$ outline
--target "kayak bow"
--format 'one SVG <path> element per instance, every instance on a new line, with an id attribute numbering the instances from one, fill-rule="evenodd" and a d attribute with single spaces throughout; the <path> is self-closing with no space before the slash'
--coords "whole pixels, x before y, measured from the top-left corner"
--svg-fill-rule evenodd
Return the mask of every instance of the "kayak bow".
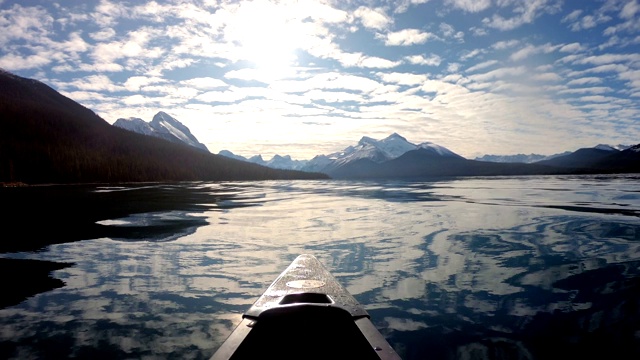
<path id="1" fill-rule="evenodd" d="M 213 356 L 211 360 L 244 359 L 386 359 L 401 359 L 372 323 L 368 314 L 363 308 L 313 255 L 304 254 L 297 257 L 278 277 L 244 315 L 240 323 Z"/>

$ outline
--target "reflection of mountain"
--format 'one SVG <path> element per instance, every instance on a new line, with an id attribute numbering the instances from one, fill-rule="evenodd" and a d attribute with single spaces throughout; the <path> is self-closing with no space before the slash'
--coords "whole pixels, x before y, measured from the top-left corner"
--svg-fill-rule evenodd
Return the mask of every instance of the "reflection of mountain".
<path id="1" fill-rule="evenodd" d="M 199 218 L 161 218 L 145 227 L 143 221 L 138 222 L 139 227 L 128 229 L 104 225 L 100 221 L 123 218 L 137 214 L 170 213 L 174 211 L 189 212 L 192 216 L 214 207 L 216 202 L 223 200 L 227 197 L 212 194 L 206 190 L 183 184 L 179 186 L 162 185 L 130 186 L 126 188 L 104 188 L 90 185 L 70 187 L 63 186 L 32 187 L 20 189 L 10 189 L 0 188 L 0 193 L 5 204 L 11 204 L 11 210 L 0 218 L 0 223 L 5 228 L 19 229 L 20 241 L 0 241 L 0 252 L 35 250 L 50 244 L 105 237 L 138 238 L 153 238 L 155 232 L 169 236 L 171 232 L 180 233 L 195 226 L 203 226 L 207 223 Z M 32 226 L 35 221 L 39 226 Z"/>
<path id="2" fill-rule="evenodd" d="M 71 264 L 34 260 L 12 259 L 0 258 L 0 273 L 4 274 L 3 279 L 0 285 L 3 294 L 0 298 L 0 309 L 18 304 L 30 297 L 40 293 L 52 290 L 64 286 L 64 282 L 49 275 L 52 271 L 62 269 L 72 265 Z"/>
<path id="3" fill-rule="evenodd" d="M 191 212 L 181 211 L 174 211 L 170 212 L 153 212 L 149 213 L 133 214 L 123 218 L 101 221 L 97 224 L 105 226 L 104 235 L 114 240 L 125 241 L 147 241 L 160 242 L 173 241 L 185 236 L 192 234 L 201 226 L 205 226 L 209 223 L 201 216 L 194 216 Z"/>

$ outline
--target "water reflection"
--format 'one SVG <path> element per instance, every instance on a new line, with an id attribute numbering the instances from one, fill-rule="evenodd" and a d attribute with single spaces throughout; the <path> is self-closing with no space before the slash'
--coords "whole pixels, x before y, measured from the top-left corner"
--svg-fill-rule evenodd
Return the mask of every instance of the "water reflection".
<path id="1" fill-rule="evenodd" d="M 72 231 L 67 238 L 62 227 L 56 228 L 54 244 L 42 251 L 5 253 L 3 257 L 44 260 L 75 264 L 52 273 L 67 285 L 35 296 L 17 305 L 0 310 L 0 358 L 92 357 L 139 358 L 208 358 L 240 320 L 240 315 L 299 253 L 314 253 L 367 309 L 373 320 L 404 359 L 528 359 L 590 357 L 600 349 L 608 349 L 620 359 L 640 356 L 639 325 L 640 221 L 636 213 L 640 185 L 634 177 L 525 177 L 458 179 L 430 183 L 325 181 L 240 183 L 191 183 L 182 185 L 84 189 L 72 199 L 99 199 L 100 211 L 80 217 L 95 224 L 91 231 Z M 572 207 L 587 207 L 593 211 L 577 211 Z"/>

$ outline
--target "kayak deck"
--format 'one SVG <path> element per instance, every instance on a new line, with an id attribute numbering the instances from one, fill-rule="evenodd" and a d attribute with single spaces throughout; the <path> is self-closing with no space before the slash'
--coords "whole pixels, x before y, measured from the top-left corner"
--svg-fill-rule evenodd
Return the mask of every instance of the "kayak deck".
<path id="1" fill-rule="evenodd" d="M 213 356 L 211 360 L 242 359 L 401 359 L 371 322 L 367 313 L 362 307 L 313 255 L 304 254 L 297 257 L 243 316 L 242 321 Z"/>

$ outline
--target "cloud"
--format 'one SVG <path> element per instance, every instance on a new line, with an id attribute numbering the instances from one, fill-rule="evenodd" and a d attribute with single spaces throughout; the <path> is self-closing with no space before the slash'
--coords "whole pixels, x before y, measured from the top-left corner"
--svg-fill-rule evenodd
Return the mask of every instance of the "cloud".
<path id="1" fill-rule="evenodd" d="M 29 43 L 39 43 L 44 39 L 46 39 L 52 34 L 54 19 L 43 7 L 23 7 L 15 3 L 11 8 L 0 10 L 0 45 L 5 46 L 12 40 L 23 40 Z"/>
<path id="2" fill-rule="evenodd" d="M 362 6 L 355 10 L 354 15 L 359 18 L 362 24 L 367 28 L 377 30 L 383 30 L 387 29 L 392 22 L 391 18 L 387 16 L 383 9 L 378 8 L 374 9 L 369 8 Z"/>
<path id="3" fill-rule="evenodd" d="M 12 71 L 16 71 L 21 70 L 38 68 L 42 66 L 47 65 L 51 63 L 51 59 L 43 54 L 32 55 L 28 56 L 22 56 L 14 54 L 7 54 L 7 55 L 0 57 L 0 68 Z"/>
<path id="4" fill-rule="evenodd" d="M 489 60 L 482 62 L 470 67 L 465 71 L 467 72 L 472 72 L 486 68 L 494 65 L 500 63 L 496 60 Z"/>
<path id="5" fill-rule="evenodd" d="M 554 51 L 561 47 L 561 45 L 552 45 L 551 43 L 547 43 L 547 44 L 536 46 L 530 44 L 512 54 L 510 57 L 510 60 L 517 61 L 525 59 L 533 55 L 540 53 L 549 53 Z"/>
<path id="6" fill-rule="evenodd" d="M 113 83 L 109 77 L 105 75 L 92 75 L 85 77 L 68 82 L 62 87 L 65 88 L 73 87 L 79 90 L 85 91 L 89 91 L 100 92 L 98 91 L 114 92 L 123 90 L 123 88 Z"/>
<path id="7" fill-rule="evenodd" d="M 497 50 L 501 50 L 511 48 L 516 46 L 521 42 L 518 40 L 512 39 L 514 40 L 507 40 L 499 41 L 491 45 L 492 48 Z"/>
<path id="8" fill-rule="evenodd" d="M 571 86 L 574 85 L 598 84 L 602 83 L 603 79 L 596 77 L 584 77 L 583 78 L 573 79 L 566 84 Z"/>
<path id="9" fill-rule="evenodd" d="M 581 51 L 585 50 L 584 49 L 584 48 L 580 43 L 576 42 L 562 46 L 559 50 L 561 52 L 566 52 L 573 53 Z"/>
<path id="10" fill-rule="evenodd" d="M 580 64 L 591 64 L 598 65 L 615 63 L 622 62 L 628 62 L 635 63 L 640 62 L 640 54 L 636 53 L 631 54 L 605 54 L 586 57 L 576 61 L 575 63 Z"/>
<path id="11" fill-rule="evenodd" d="M 196 100 L 209 103 L 214 102 L 233 103 L 246 98 L 246 95 L 234 90 L 226 90 L 224 91 L 209 91 L 199 95 L 195 97 Z"/>
<path id="12" fill-rule="evenodd" d="M 560 8 L 560 4 L 552 0 L 530 0 L 526 1 L 517 2 L 518 5 L 514 6 L 512 12 L 517 15 L 510 18 L 505 18 L 495 13 L 491 18 L 485 18 L 482 20 L 483 24 L 489 27 L 504 31 L 512 30 L 526 24 L 532 23 L 536 18 L 545 13 L 556 13 Z"/>
<path id="13" fill-rule="evenodd" d="M 637 0 L 633 0 L 626 3 L 620 12 L 620 16 L 625 19 L 629 19 L 634 18 L 636 14 L 640 12 L 640 5 L 639 5 Z"/>
<path id="14" fill-rule="evenodd" d="M 575 21 L 582 13 L 584 11 L 580 9 L 576 9 L 562 18 L 561 22 L 563 23 L 566 22 L 571 22 Z"/>
<path id="15" fill-rule="evenodd" d="M 561 81 L 563 79 L 558 74 L 551 72 L 545 72 L 547 73 L 538 74 L 534 74 L 532 77 L 533 80 L 540 81 L 549 81 L 553 82 L 557 81 Z"/>
<path id="16" fill-rule="evenodd" d="M 463 42 L 464 40 L 464 32 L 460 31 L 456 31 L 454 27 L 452 25 L 445 23 L 441 23 L 439 27 L 441 33 L 444 38 L 452 38 L 458 41 Z"/>
<path id="17" fill-rule="evenodd" d="M 428 58 L 422 55 L 413 55 L 407 56 L 406 55 L 405 60 L 412 64 L 417 65 L 434 66 L 438 66 L 442 63 L 442 58 L 439 56 L 435 54 L 430 54 Z"/>
<path id="18" fill-rule="evenodd" d="M 140 91 L 144 87 L 151 84 L 155 84 L 164 83 L 168 81 L 160 77 L 140 76 L 132 76 L 125 81 L 123 85 L 128 91 L 135 92 Z"/>
<path id="19" fill-rule="evenodd" d="M 365 56 L 367 57 L 362 57 L 358 63 L 358 66 L 365 68 L 372 68 L 385 69 L 392 68 L 396 67 L 402 63 L 399 61 L 392 61 L 378 57 Z"/>
<path id="20" fill-rule="evenodd" d="M 426 43 L 430 39 L 438 38 L 434 34 L 416 29 L 405 29 L 398 31 L 389 33 L 383 36 L 382 35 L 378 36 L 384 38 L 385 45 L 392 46 L 407 46 Z"/>
<path id="21" fill-rule="evenodd" d="M 210 77 L 201 77 L 199 78 L 194 78 L 186 80 L 181 81 L 181 85 L 182 84 L 193 87 L 197 89 L 203 90 L 207 90 L 230 87 L 229 85 L 223 81 L 219 79 Z"/>
<path id="22" fill-rule="evenodd" d="M 491 0 L 446 0 L 445 4 L 449 5 L 466 12 L 475 13 L 483 11 L 487 9 L 491 6 Z"/>
<path id="23" fill-rule="evenodd" d="M 387 83 L 391 83 L 410 86 L 415 85 L 419 85 L 423 83 L 429 79 L 426 75 L 419 74 L 403 73 L 395 72 L 393 73 L 377 73 L 377 76 L 383 81 Z"/>

